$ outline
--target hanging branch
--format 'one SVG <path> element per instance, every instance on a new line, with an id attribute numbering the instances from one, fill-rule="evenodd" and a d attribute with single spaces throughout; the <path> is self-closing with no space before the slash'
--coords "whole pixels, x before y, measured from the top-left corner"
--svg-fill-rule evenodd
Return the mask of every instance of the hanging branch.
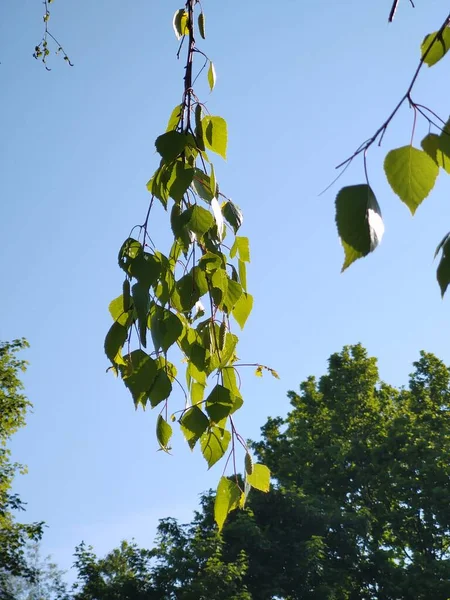
<path id="1" fill-rule="evenodd" d="M 37 60 L 41 59 L 47 71 L 51 70 L 47 64 L 47 58 L 50 54 L 49 45 L 49 38 L 56 44 L 57 48 L 55 52 L 57 54 L 61 53 L 64 59 L 70 66 L 74 66 L 70 60 L 63 47 L 50 31 L 48 26 L 50 18 L 49 4 L 51 4 L 53 0 L 43 0 L 44 8 L 45 8 L 43 17 L 44 25 L 44 33 L 42 39 L 36 47 L 32 56 Z"/>
<path id="2" fill-rule="evenodd" d="M 169 453 L 172 428 L 167 418 L 173 423 L 177 422 L 190 448 L 199 446 L 209 468 L 223 458 L 233 469 L 233 477 L 221 476 L 214 515 L 220 529 L 228 513 L 244 503 L 250 486 L 265 491 L 269 489 L 270 473 L 266 466 L 253 464 L 249 451 L 237 429 L 234 416 L 243 404 L 237 367 L 237 347 L 239 339 L 234 330 L 238 325 L 242 330 L 252 309 L 253 299 L 247 288 L 246 268 L 250 260 L 249 239 L 236 234 L 243 223 L 242 211 L 220 189 L 209 152 L 226 159 L 228 140 L 227 124 L 223 118 L 209 114 L 193 89 L 199 75 L 209 63 L 206 79 L 211 92 L 215 88 L 216 76 L 213 63 L 196 45 L 196 33 L 205 40 L 205 17 L 202 11 L 196 16 L 199 0 L 187 0 L 184 7 L 175 12 L 172 26 L 179 43 L 177 58 L 185 49 L 186 59 L 181 102 L 173 109 L 166 131 L 155 140 L 155 147 L 160 156 L 159 166 L 147 184 L 150 198 L 144 224 L 132 229 L 138 236 L 126 238 L 119 252 L 119 265 L 125 274 L 121 295 L 112 301 L 109 308 L 114 322 L 105 339 L 105 351 L 115 373 L 120 376 L 131 393 L 136 408 L 159 407 L 156 426 L 156 437 L 161 450 Z M 158 250 L 148 234 L 158 202 L 170 215 L 168 226 L 172 243 L 165 255 Z M 185 367 L 185 389 L 177 377 L 177 368 L 168 356 L 178 349 Z M 242 490 L 237 467 L 238 451 L 244 451 L 245 484 Z M 168 409 L 176 397 L 174 383 L 182 387 L 182 408 Z M 264 369 L 277 377 L 273 369 L 256 364 L 258 377 Z M 195 74 L 197 55 L 203 63 Z"/>

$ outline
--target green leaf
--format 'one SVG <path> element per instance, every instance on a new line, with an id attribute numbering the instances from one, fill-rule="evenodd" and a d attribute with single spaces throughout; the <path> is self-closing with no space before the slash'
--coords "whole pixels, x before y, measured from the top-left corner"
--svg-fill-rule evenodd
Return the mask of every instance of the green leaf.
<path id="1" fill-rule="evenodd" d="M 381 241 L 384 231 L 384 226 L 379 205 L 371 188 L 366 184 L 344 187 L 338 194 L 336 200 L 336 222 L 339 236 L 344 249 L 345 257 L 342 271 L 359 258 L 365 256 L 374 250 Z"/>
<path id="2" fill-rule="evenodd" d="M 122 245 L 118 257 L 118 262 L 120 267 L 127 272 L 128 267 L 129 263 L 138 257 L 143 251 L 142 244 L 141 246 L 140 242 L 132 238 L 128 238 Z"/>
<path id="3" fill-rule="evenodd" d="M 393 190 L 408 207 L 413 215 L 420 204 L 428 195 L 434 186 L 439 170 L 436 164 L 427 153 L 411 146 L 405 146 L 400 148 L 390 151 L 385 158 L 384 167 L 388 181 Z"/>
<path id="4" fill-rule="evenodd" d="M 189 35 L 188 22 L 188 15 L 184 8 L 179 10 L 175 12 L 173 19 L 173 28 L 177 39 L 181 39 L 184 35 Z"/>
<path id="5" fill-rule="evenodd" d="M 117 321 L 119 324 L 124 325 L 128 322 L 129 318 L 129 313 L 124 311 L 124 299 L 123 294 L 113 300 L 109 305 L 109 311 L 114 321 Z"/>
<path id="6" fill-rule="evenodd" d="M 258 463 L 253 465 L 253 470 L 251 474 L 247 473 L 246 478 L 247 482 L 254 488 L 259 490 L 263 492 L 268 492 L 270 488 L 270 473 L 269 469 L 264 465 Z"/>
<path id="7" fill-rule="evenodd" d="M 446 27 L 442 33 L 438 35 L 439 31 L 426 35 L 421 45 L 421 56 L 424 57 L 424 62 L 430 67 L 436 64 L 446 54 L 450 47 L 450 28 Z"/>
<path id="8" fill-rule="evenodd" d="M 180 121 L 183 107 L 184 106 L 180 104 L 175 107 L 172 112 L 169 119 L 167 127 L 166 132 L 172 131 L 177 128 L 178 125 Z"/>
<path id="9" fill-rule="evenodd" d="M 241 394 L 237 383 L 236 372 L 234 367 L 228 366 L 221 369 L 223 382 L 223 386 L 228 389 L 231 393 L 231 394 L 235 399 L 234 401 L 236 405 L 236 398 L 241 399 Z M 234 412 L 235 408 L 234 406 L 232 412 Z"/>
<path id="10" fill-rule="evenodd" d="M 180 160 L 178 160 L 173 165 L 167 185 L 168 195 L 176 201 L 181 201 L 187 190 L 191 184 L 194 176 L 194 169 L 189 167 L 188 165 Z"/>
<path id="11" fill-rule="evenodd" d="M 216 116 L 205 116 L 202 122 L 206 146 L 211 150 L 226 159 L 227 143 L 227 126 L 226 122 L 223 118 Z"/>
<path id="12" fill-rule="evenodd" d="M 140 283 L 136 283 L 132 288 L 132 297 L 138 320 L 138 327 L 140 340 L 143 346 L 146 347 L 147 319 L 149 308 L 150 299 L 149 296 L 148 289 Z"/>
<path id="13" fill-rule="evenodd" d="M 207 202 L 211 202 L 212 198 L 215 197 L 215 193 L 213 193 L 209 176 L 200 169 L 195 169 L 195 173 L 194 178 L 192 183 L 192 187 L 197 195 Z"/>
<path id="14" fill-rule="evenodd" d="M 197 442 L 205 431 L 206 431 L 209 425 L 209 420 L 203 412 L 196 406 L 188 408 L 180 420 L 180 425 L 186 440 L 192 450 Z"/>
<path id="15" fill-rule="evenodd" d="M 446 129 L 439 136 L 435 134 L 429 134 L 422 140 L 421 145 L 423 149 L 433 160 L 436 164 L 450 174 L 450 136 Z"/>
<path id="16" fill-rule="evenodd" d="M 249 294 L 244 292 L 239 299 L 232 311 L 232 313 L 237 322 L 240 326 L 242 330 L 245 324 L 252 309 L 253 305 L 253 296 Z"/>
<path id="17" fill-rule="evenodd" d="M 157 362 L 158 368 L 152 385 L 148 391 L 148 395 L 152 407 L 156 407 L 161 402 L 170 396 L 172 389 L 172 383 L 167 370 L 163 362 L 158 360 Z"/>
<path id="18" fill-rule="evenodd" d="M 156 427 L 156 433 L 158 442 L 160 445 L 161 449 L 167 452 L 170 448 L 168 446 L 170 440 L 172 435 L 172 428 L 168 422 L 160 415 L 158 415 Z"/>
<path id="19" fill-rule="evenodd" d="M 121 355 L 121 350 L 127 339 L 128 335 L 128 328 L 116 321 L 112 325 L 105 338 L 104 347 L 105 353 L 107 357 L 111 362 L 111 363 L 116 365 L 120 364 L 124 365 L 125 363 Z"/>
<path id="20" fill-rule="evenodd" d="M 222 529 L 228 514 L 233 510 L 239 507 L 242 493 L 236 482 L 222 476 L 219 482 L 216 494 L 214 509 L 214 518 L 220 532 Z"/>
<path id="21" fill-rule="evenodd" d="M 228 312 L 231 312 L 239 300 L 243 292 L 242 286 L 238 283 L 234 281 L 229 279 L 228 281 L 227 292 L 225 302 Z"/>
<path id="22" fill-rule="evenodd" d="M 182 311 L 187 312 L 191 310 L 195 306 L 196 302 L 200 299 L 200 293 L 198 288 L 195 282 L 192 272 L 191 272 L 186 275 L 176 282 L 176 286 L 179 297 L 181 308 Z"/>
<path id="23" fill-rule="evenodd" d="M 243 261 L 239 259 L 238 261 L 239 279 L 242 287 L 245 292 L 247 289 L 246 265 Z"/>
<path id="24" fill-rule="evenodd" d="M 189 138 L 183 133 L 175 131 L 169 131 L 159 136 L 155 142 L 156 149 L 165 161 L 170 162 L 176 159 L 183 151 L 189 143 Z"/>
<path id="25" fill-rule="evenodd" d="M 124 383 L 130 391 L 134 400 L 136 407 L 140 402 L 144 408 L 147 400 L 148 390 L 151 388 L 157 373 L 157 365 L 155 361 L 143 351 L 139 349 L 124 357 L 126 366 L 120 368 Z"/>
<path id="26" fill-rule="evenodd" d="M 149 325 L 155 350 L 157 353 L 161 348 L 164 353 L 179 339 L 183 332 L 183 325 L 178 316 L 169 310 L 157 305 L 153 305 L 150 312 L 149 319 Z"/>
<path id="27" fill-rule="evenodd" d="M 192 382 L 191 387 L 191 400 L 192 404 L 196 404 L 201 402 L 204 397 L 205 387 L 206 386 L 196 382 Z"/>
<path id="28" fill-rule="evenodd" d="M 205 17 L 203 12 L 201 12 L 198 17 L 198 25 L 200 34 L 203 39 L 206 39 L 205 32 Z"/>
<path id="29" fill-rule="evenodd" d="M 204 457 L 207 462 L 209 468 L 211 468 L 216 462 L 222 458 L 226 451 L 231 440 L 231 435 L 229 431 L 220 428 L 216 426 L 213 426 L 201 436 L 200 441 L 201 450 Z"/>
<path id="30" fill-rule="evenodd" d="M 211 91 L 214 89 L 216 81 L 216 74 L 214 65 L 212 61 L 210 61 L 207 76 L 209 86 Z"/>
<path id="31" fill-rule="evenodd" d="M 243 222 L 243 216 L 241 211 L 237 205 L 230 201 L 227 201 L 222 207 L 222 212 L 225 218 L 232 228 L 235 234 L 241 226 Z"/>
<path id="32" fill-rule="evenodd" d="M 220 384 L 217 384 L 206 399 L 205 409 L 212 422 L 217 423 L 229 416 L 233 408 L 233 399 L 229 390 Z"/>
<path id="33" fill-rule="evenodd" d="M 236 236 L 235 240 L 232 247 L 230 251 L 230 257 L 234 258 L 237 252 L 239 254 L 239 258 L 244 262 L 250 262 L 250 258 L 249 241 L 247 237 Z"/>
<path id="34" fill-rule="evenodd" d="M 225 268 L 225 256 L 221 253 L 217 254 L 213 252 L 208 251 L 200 258 L 199 263 L 199 267 L 207 273 L 211 274 L 215 272 L 216 270 Z"/>
<path id="35" fill-rule="evenodd" d="M 227 294 L 229 279 L 227 273 L 224 269 L 218 269 L 212 274 L 211 281 L 212 288 L 211 292 L 215 303 L 219 307 L 225 299 Z"/>
<path id="36" fill-rule="evenodd" d="M 145 252 L 141 254 L 135 259 L 129 262 L 128 273 L 138 281 L 143 287 L 148 288 L 156 283 L 160 277 L 163 266 L 160 258 L 159 258 L 153 254 Z"/>
<path id="37" fill-rule="evenodd" d="M 247 475 L 252 475 L 254 466 L 253 463 L 253 461 L 251 455 L 247 452 L 245 456 L 245 471 Z"/>
<path id="38" fill-rule="evenodd" d="M 193 205 L 181 214 L 181 218 L 186 227 L 198 236 L 201 237 L 214 225 L 214 219 L 211 213 L 206 209 L 197 205 Z"/>
<path id="39" fill-rule="evenodd" d="M 189 248 L 191 242 L 188 229 L 184 224 L 183 220 L 181 217 L 181 213 L 180 204 L 174 203 L 172 207 L 170 219 L 172 231 L 174 235 L 175 239 L 174 243 L 178 243 L 180 245 L 176 246 L 177 252 L 174 253 L 174 264 L 176 264 L 180 249 L 186 254 Z"/>
<path id="40" fill-rule="evenodd" d="M 219 367 L 226 367 L 234 356 L 235 351 L 238 341 L 238 337 L 235 335 L 227 332 L 224 337 L 224 344 L 222 348 L 220 354 L 220 362 Z"/>
<path id="41" fill-rule="evenodd" d="M 443 297 L 447 289 L 450 282 L 450 234 L 446 234 L 443 239 L 438 246 L 435 253 L 435 258 L 441 250 L 442 252 L 441 258 L 437 270 L 437 277 L 438 283 L 440 287 L 441 292 L 441 296 Z"/>

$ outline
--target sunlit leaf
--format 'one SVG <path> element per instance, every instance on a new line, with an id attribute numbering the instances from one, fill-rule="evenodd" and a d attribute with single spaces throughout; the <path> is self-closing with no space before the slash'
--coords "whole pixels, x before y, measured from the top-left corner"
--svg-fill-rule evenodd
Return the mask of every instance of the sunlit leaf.
<path id="1" fill-rule="evenodd" d="M 411 146 L 406 146 L 390 151 L 385 158 L 384 166 L 387 178 L 393 190 L 408 207 L 413 215 L 417 208 L 428 195 L 434 186 L 439 170 L 437 165 L 427 153 Z"/>
<path id="2" fill-rule="evenodd" d="M 227 450 L 229 443 L 231 439 L 231 435 L 229 431 L 220 428 L 216 426 L 213 426 L 206 431 L 200 438 L 200 445 L 202 453 L 210 469 L 217 461 L 221 459 Z"/>
<path id="3" fill-rule="evenodd" d="M 422 58 L 425 57 L 424 62 L 430 67 L 436 64 L 448 51 L 450 47 L 450 28 L 446 27 L 442 33 L 438 35 L 438 32 L 433 32 L 425 37 L 421 45 L 421 52 Z"/>
<path id="4" fill-rule="evenodd" d="M 209 86 L 211 91 L 212 91 L 215 86 L 216 80 L 216 74 L 214 65 L 212 61 L 210 61 L 207 76 Z"/>
<path id="5" fill-rule="evenodd" d="M 268 492 L 270 488 L 270 472 L 267 466 L 258 463 L 253 465 L 252 473 L 247 472 L 246 477 L 247 482 L 254 488 L 259 490 L 263 492 Z"/>
<path id="6" fill-rule="evenodd" d="M 226 159 L 227 145 L 227 140 L 228 138 L 226 121 L 222 117 L 214 116 L 205 116 L 202 121 L 205 143 L 209 149 Z"/>
<path id="7" fill-rule="evenodd" d="M 185 9 L 180 9 L 175 12 L 173 19 L 173 29 L 178 40 L 183 36 L 189 34 L 188 23 L 188 15 Z"/>
<path id="8" fill-rule="evenodd" d="M 221 531 L 228 515 L 231 511 L 239 507 L 242 494 L 242 492 L 236 482 L 222 476 L 219 482 L 216 494 L 214 509 L 214 518 L 218 526 L 219 531 Z"/>
<path id="9" fill-rule="evenodd" d="M 242 329 L 244 327 L 253 306 L 253 296 L 249 294 L 244 292 L 240 297 L 232 311 L 234 317 Z"/>

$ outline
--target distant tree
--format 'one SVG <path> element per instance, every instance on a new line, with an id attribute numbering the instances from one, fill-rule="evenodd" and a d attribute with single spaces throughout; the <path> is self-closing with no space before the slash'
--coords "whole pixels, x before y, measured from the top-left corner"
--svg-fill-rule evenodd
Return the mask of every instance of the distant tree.
<path id="1" fill-rule="evenodd" d="M 257 574 L 275 585 L 278 595 L 285 598 L 408 600 L 449 600 L 450 591 L 450 370 L 434 356 L 423 352 L 409 381 L 409 389 L 396 390 L 380 381 L 375 359 L 368 357 L 366 351 L 358 344 L 330 357 L 328 374 L 317 381 L 312 376 L 300 386 L 300 394 L 289 392 L 293 409 L 286 419 L 269 419 L 263 430 L 263 440 L 253 447 L 270 467 L 276 479 L 276 488 L 266 502 L 256 495 L 249 500 L 254 514 L 252 519 L 265 541 L 266 552 L 257 554 Z M 253 551 L 248 547 L 250 578 L 254 566 Z"/>
<path id="2" fill-rule="evenodd" d="M 15 353 L 28 347 L 26 340 L 22 339 L 11 342 L 0 342 L 0 595 L 5 586 L 2 582 L 11 576 L 33 577 L 33 573 L 28 567 L 24 550 L 28 541 L 38 541 L 42 534 L 42 523 L 27 524 L 17 523 L 14 513 L 20 510 L 24 510 L 24 504 L 17 494 L 13 493 L 12 489 L 13 479 L 17 472 L 25 473 L 25 468 L 21 465 L 11 461 L 11 454 L 8 444 L 12 435 L 20 428 L 24 426 L 26 413 L 32 405 L 21 392 L 23 386 L 19 378 L 20 372 L 24 372 L 26 368 L 26 362 L 17 358 Z"/>
<path id="3" fill-rule="evenodd" d="M 73 600 L 157 600 L 152 583 L 151 566 L 152 551 L 141 549 L 134 543 L 128 543 L 124 541 L 119 548 L 114 549 L 103 558 L 97 558 L 92 548 L 82 543 L 76 548 L 75 555 L 76 559 L 74 565 L 78 572 L 78 578 L 73 590 Z"/>
<path id="4" fill-rule="evenodd" d="M 25 558 L 28 570 L 33 574 L 33 578 L 25 577 L 16 577 L 11 575 L 4 580 L 4 589 L 3 594 L 5 598 L 13 600 L 69 600 L 67 586 L 63 580 L 64 572 L 60 570 L 55 563 L 51 561 L 50 557 L 42 559 L 38 543 L 32 543 L 27 546 L 25 554 Z"/>
<path id="5" fill-rule="evenodd" d="M 220 535 L 214 520 L 214 494 L 203 495 L 201 508 L 189 525 L 181 525 L 171 518 L 160 522 L 156 547 L 149 552 L 146 567 L 148 586 L 143 595 L 109 595 L 119 570 L 110 554 L 99 581 L 96 560 L 86 561 L 90 578 L 102 592 L 78 596 L 76 600 L 115 600 L 121 598 L 176 600 L 210 599 L 215 600 L 448 600 L 450 596 L 450 370 L 432 354 L 422 353 L 406 388 L 396 389 L 380 381 L 375 358 L 369 358 L 362 346 L 356 345 L 330 357 L 328 373 L 318 380 L 312 376 L 300 385 L 300 393 L 288 392 L 293 408 L 286 418 L 270 418 L 262 430 L 262 441 L 253 444 L 254 452 L 270 467 L 274 480 L 269 494 L 250 494 L 245 510 L 232 512 Z M 127 579 L 137 572 L 130 562 Z"/>
<path id="6" fill-rule="evenodd" d="M 73 600 L 252 600 L 243 585 L 242 580 L 247 568 L 245 556 L 240 552 L 237 560 L 225 562 L 221 556 L 222 541 L 211 518 L 209 529 L 199 527 L 203 518 L 199 513 L 192 523 L 186 526 L 180 525 L 173 519 L 164 519 L 159 525 L 156 547 L 151 550 L 140 549 L 135 543 L 122 542 L 119 548 L 115 549 L 104 558 L 97 558 L 92 549 L 87 547 L 84 543 L 77 547 L 75 566 L 78 572 L 78 580 L 74 587 Z"/>

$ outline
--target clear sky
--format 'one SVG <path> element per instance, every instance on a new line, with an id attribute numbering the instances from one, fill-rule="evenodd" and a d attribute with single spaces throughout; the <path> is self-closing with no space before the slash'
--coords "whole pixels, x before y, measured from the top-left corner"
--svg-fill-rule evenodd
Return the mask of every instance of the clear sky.
<path id="1" fill-rule="evenodd" d="M 120 293 L 122 278 L 115 257 L 132 226 L 143 221 L 149 198 L 145 185 L 158 164 L 153 144 L 181 96 L 183 67 L 176 59 L 177 43 L 171 27 L 172 13 L 181 6 L 172 0 L 96 1 L 54 0 L 50 28 L 63 43 L 75 65 L 72 69 L 57 57 L 51 57 L 49 73 L 31 55 L 42 34 L 42 6 L 38 0 L 26 0 L 0 5 L 0 128 L 3 134 L 0 148 L 1 330 L 1 340 L 28 337 L 26 391 L 35 406 L 26 428 L 14 437 L 14 458 L 29 465 L 29 475 L 17 478 L 16 489 L 29 504 L 24 518 L 48 523 L 43 546 L 66 569 L 71 563 L 74 546 L 83 539 L 102 554 L 125 538 L 135 537 L 140 544 L 151 546 L 158 519 L 169 516 L 190 520 L 201 492 L 216 484 L 223 467 L 217 466 L 209 472 L 198 451 L 191 454 L 177 430 L 173 457 L 156 451 L 155 413 L 135 411 L 125 386 L 106 372 L 103 340 L 110 323 L 107 304 Z M 379 127 L 405 90 L 418 61 L 420 40 L 442 23 L 449 6 L 438 0 L 418 0 L 414 11 L 407 0 L 402 0 L 393 26 L 386 23 L 391 1 L 332 0 L 204 1 L 208 38 L 200 45 L 215 62 L 219 80 L 211 97 L 203 83 L 198 88 L 212 113 L 225 117 L 229 125 L 228 161 L 215 160 L 221 188 L 244 210 L 243 234 L 250 236 L 252 255 L 248 284 L 255 297 L 255 308 L 242 336 L 240 355 L 244 361 L 266 363 L 279 371 L 282 380 L 256 379 L 250 370 L 243 380 L 245 403 L 237 422 L 244 436 L 256 438 L 267 416 L 285 415 L 289 407 L 286 394 L 310 374 L 323 374 L 329 354 L 360 340 L 378 360 L 383 379 L 402 386 L 420 349 L 430 350 L 450 364 L 450 297 L 442 302 L 435 278 L 434 248 L 450 227 L 450 178 L 442 173 L 434 190 L 413 218 L 386 183 L 381 165 L 387 150 L 409 143 L 413 113 L 405 107 L 388 131 L 381 150 L 374 146 L 369 155 L 369 175 L 387 226 L 384 240 L 374 254 L 340 274 L 343 257 L 334 224 L 334 199 L 341 185 L 363 183 L 362 162 L 355 162 L 330 192 L 317 196 L 335 176 L 334 168 Z M 449 89 L 448 58 L 432 69 L 424 68 L 413 97 L 447 118 Z M 150 226 L 156 237 L 167 224 L 159 208 Z M 419 121 L 415 145 L 429 129 Z"/>

